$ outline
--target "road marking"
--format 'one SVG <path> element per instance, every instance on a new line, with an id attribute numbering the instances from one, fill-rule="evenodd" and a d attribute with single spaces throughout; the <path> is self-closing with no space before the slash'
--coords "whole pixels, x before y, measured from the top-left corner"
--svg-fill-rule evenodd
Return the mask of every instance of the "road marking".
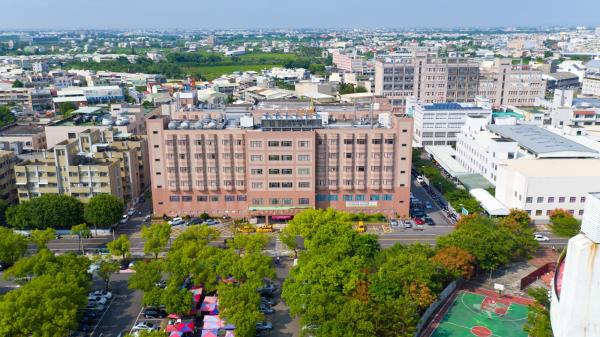
<path id="1" fill-rule="evenodd" d="M 133 327 L 137 324 L 144 309 L 144 306 L 142 306 L 142 309 L 141 307 L 140 311 L 137 316 L 135 321 L 130 329 L 130 334 L 134 333 L 133 332 Z"/>
<path id="2" fill-rule="evenodd" d="M 117 296 L 113 296 L 111 299 L 109 304 L 105 309 L 90 335 L 92 337 L 99 326 L 110 307 L 114 301 L 114 300 L 116 297 Z"/>

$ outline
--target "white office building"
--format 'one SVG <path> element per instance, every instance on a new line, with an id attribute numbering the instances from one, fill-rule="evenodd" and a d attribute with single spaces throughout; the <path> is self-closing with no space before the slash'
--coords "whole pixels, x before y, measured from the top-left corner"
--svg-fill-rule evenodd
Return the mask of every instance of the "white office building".
<path id="1" fill-rule="evenodd" d="M 414 146 L 419 147 L 430 145 L 455 145 L 457 136 L 468 117 L 476 116 L 486 119 L 488 123 L 492 120 L 492 110 L 487 100 L 479 99 L 474 103 L 439 103 L 423 104 L 411 98 L 407 102 L 407 113 L 413 116 L 414 120 L 413 136 Z"/>

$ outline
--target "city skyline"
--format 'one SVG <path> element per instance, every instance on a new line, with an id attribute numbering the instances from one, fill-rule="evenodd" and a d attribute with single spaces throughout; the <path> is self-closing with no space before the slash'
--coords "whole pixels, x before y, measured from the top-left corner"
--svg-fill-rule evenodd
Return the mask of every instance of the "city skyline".
<path id="1" fill-rule="evenodd" d="M 47 2 L 40 0 L 11 3 L 11 10 L 0 12 L 0 29 L 141 29 L 145 28 L 166 29 L 179 28 L 183 29 L 282 28 L 416 28 L 503 27 L 516 26 L 520 27 L 600 25 L 596 12 L 600 11 L 600 3 L 587 0 L 579 7 L 583 10 L 576 16 L 565 16 L 560 2 L 556 0 L 542 1 L 522 2 L 511 0 L 491 5 L 484 5 L 474 0 L 460 0 L 449 3 L 441 0 L 408 3 L 385 0 L 376 0 L 369 3 L 370 12 L 364 12 L 365 3 L 354 0 L 349 0 L 343 3 L 325 3 L 314 0 L 303 1 L 303 8 L 286 8 L 271 0 L 260 0 L 249 3 L 240 1 L 227 3 L 191 3 L 179 6 L 161 7 L 162 3 L 152 0 L 143 3 L 136 1 L 123 3 L 115 0 L 108 0 L 101 3 L 75 3 L 69 0 Z M 111 15 L 97 15 L 105 10 Z M 490 12 L 496 13 L 490 18 Z"/>

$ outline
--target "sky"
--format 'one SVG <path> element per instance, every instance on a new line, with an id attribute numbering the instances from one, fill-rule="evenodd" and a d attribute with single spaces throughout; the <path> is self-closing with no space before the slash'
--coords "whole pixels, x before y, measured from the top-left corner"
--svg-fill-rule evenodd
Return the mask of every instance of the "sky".
<path id="1" fill-rule="evenodd" d="M 549 26 L 600 26 L 600 0 L 384 0 L 303 0 L 297 1 L 279 0 L 83 0 L 0 0 L 0 29 L 125 29 L 146 28 L 169 29 L 272 28 L 402 28 L 425 27 L 445 28 L 452 27 L 502 27 L 513 26 L 526 27 Z"/>

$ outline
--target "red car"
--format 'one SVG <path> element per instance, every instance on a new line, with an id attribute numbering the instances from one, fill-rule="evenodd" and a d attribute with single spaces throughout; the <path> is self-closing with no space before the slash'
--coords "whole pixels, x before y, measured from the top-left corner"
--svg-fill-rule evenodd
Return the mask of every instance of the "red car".
<path id="1" fill-rule="evenodd" d="M 413 219 L 417 225 L 421 225 L 425 224 L 425 221 L 422 219 L 417 217 Z"/>

